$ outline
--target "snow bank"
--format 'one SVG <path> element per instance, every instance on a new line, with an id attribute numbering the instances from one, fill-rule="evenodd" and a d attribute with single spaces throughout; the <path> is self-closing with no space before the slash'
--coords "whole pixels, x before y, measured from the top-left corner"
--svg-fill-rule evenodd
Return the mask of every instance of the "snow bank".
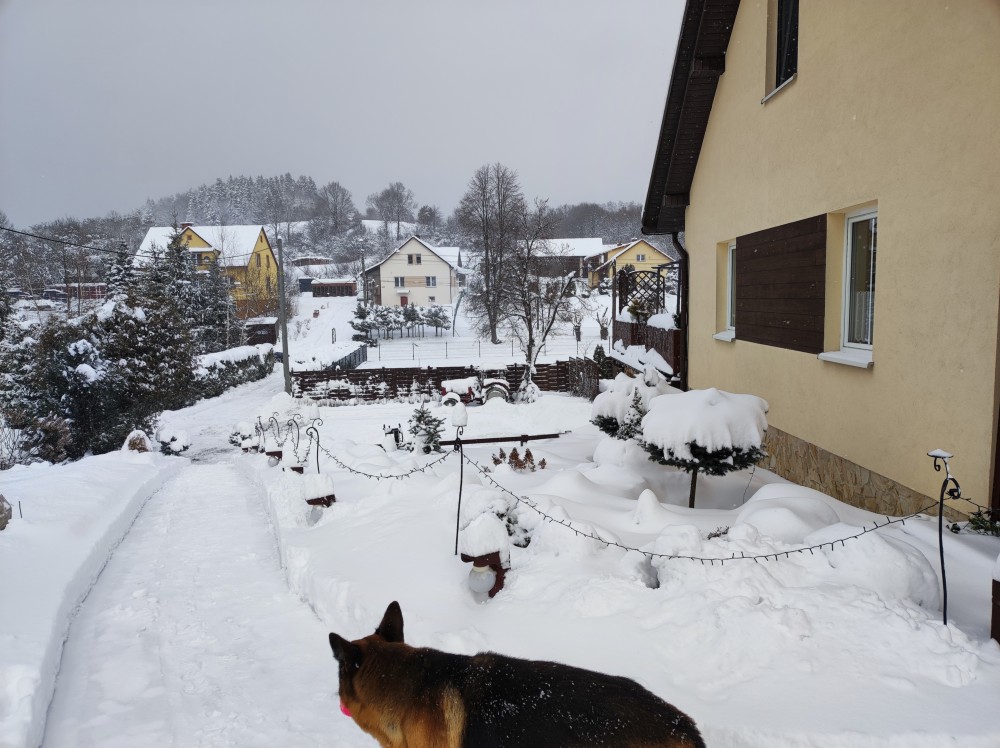
<path id="1" fill-rule="evenodd" d="M 15 508 L 15 518 L 0 537 L 0 658 L 0 746 L 34 746 L 40 743 L 72 611 L 86 596 L 115 546 L 128 530 L 146 499 L 186 463 L 182 460 L 167 458 L 152 452 L 140 453 L 123 450 L 60 466 L 40 465 L 14 468 L 3 473 L 3 492 Z M 18 514 L 18 501 L 24 516 Z"/>

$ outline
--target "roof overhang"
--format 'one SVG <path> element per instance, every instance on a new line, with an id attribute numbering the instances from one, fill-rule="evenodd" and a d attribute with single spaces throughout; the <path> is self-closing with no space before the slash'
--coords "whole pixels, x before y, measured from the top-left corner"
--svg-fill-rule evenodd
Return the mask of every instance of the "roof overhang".
<path id="1" fill-rule="evenodd" d="M 684 231 L 685 214 L 691 187 L 719 79 L 725 71 L 725 57 L 740 0 L 688 0 L 684 14 L 651 175 L 642 217 L 643 234 L 666 234 Z"/>

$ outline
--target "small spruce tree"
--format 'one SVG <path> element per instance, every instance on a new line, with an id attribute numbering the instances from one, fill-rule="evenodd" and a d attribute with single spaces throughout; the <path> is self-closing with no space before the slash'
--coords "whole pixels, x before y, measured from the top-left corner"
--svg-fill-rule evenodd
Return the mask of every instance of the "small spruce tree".
<path id="1" fill-rule="evenodd" d="M 434 417 L 424 403 L 414 411 L 414 415 L 410 418 L 408 431 L 413 437 L 409 445 L 410 451 L 421 451 L 425 453 L 442 451 L 440 443 L 443 430 L 444 418 Z"/>

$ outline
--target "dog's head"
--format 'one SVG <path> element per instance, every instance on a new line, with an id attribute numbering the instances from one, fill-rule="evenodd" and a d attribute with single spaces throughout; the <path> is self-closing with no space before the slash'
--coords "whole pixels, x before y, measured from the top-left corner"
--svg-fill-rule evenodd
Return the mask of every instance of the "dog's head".
<path id="1" fill-rule="evenodd" d="M 387 608 L 382 620 L 372 635 L 350 642 L 332 631 L 329 635 L 329 640 L 332 651 L 339 664 L 339 684 L 341 699 L 341 708 L 346 714 L 350 715 L 358 701 L 358 690 L 354 681 L 370 652 L 371 645 L 381 642 L 390 643 L 404 643 L 402 610 L 397 602 L 393 601 Z"/>

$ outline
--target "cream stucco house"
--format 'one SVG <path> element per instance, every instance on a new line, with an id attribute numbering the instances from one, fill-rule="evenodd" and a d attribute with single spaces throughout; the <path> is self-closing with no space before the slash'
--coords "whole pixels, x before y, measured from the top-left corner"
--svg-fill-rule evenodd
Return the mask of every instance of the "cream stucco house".
<path id="1" fill-rule="evenodd" d="M 374 303 L 385 306 L 429 305 L 434 304 L 447 305 L 455 302 L 462 284 L 462 270 L 461 250 L 456 247 L 435 247 L 415 236 L 411 236 L 379 263 L 366 270 L 370 298 Z"/>
<path id="2" fill-rule="evenodd" d="M 967 498 L 1000 511 L 998 416 L 1000 283 L 1000 4 L 993 0 L 940 1 L 862 0 L 687 0 L 643 217 L 644 233 L 683 235 L 689 269 L 686 295 L 687 385 L 753 393 L 769 401 L 768 466 L 787 477 L 883 514 L 904 514 L 937 499 L 942 477 L 925 453 L 938 447 L 955 454 L 950 464 Z"/>

